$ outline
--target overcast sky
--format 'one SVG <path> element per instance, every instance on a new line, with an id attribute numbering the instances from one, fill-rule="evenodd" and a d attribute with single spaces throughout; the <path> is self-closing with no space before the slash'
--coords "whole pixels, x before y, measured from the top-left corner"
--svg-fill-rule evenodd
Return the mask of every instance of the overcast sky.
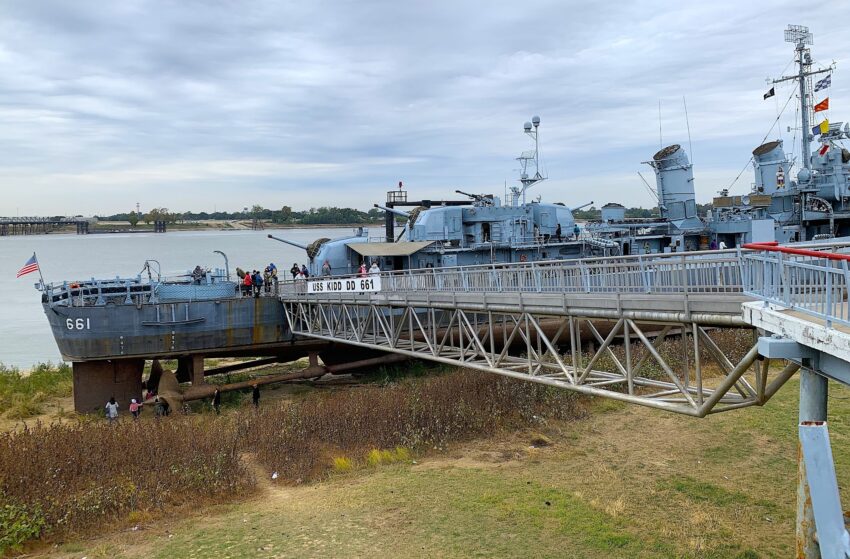
<path id="1" fill-rule="evenodd" d="M 793 91 L 790 86 L 777 87 L 777 97 L 763 102 L 766 79 L 792 70 L 793 47 L 782 40 L 788 23 L 809 25 L 814 35 L 813 57 L 820 63 L 839 62 L 830 93 L 833 120 L 850 120 L 849 2 L 716 1 L 695 3 L 532 1 L 517 2 L 405 1 L 137 1 L 0 0 L 0 215 L 107 214 L 162 205 L 174 211 L 237 210 L 257 203 L 270 208 L 336 205 L 367 209 L 402 179 L 415 198 L 452 198 L 455 189 L 499 194 L 518 177 L 517 155 L 530 147 L 521 125 L 537 113 L 541 118 L 541 152 L 549 179 L 532 190 L 546 201 L 577 205 L 591 200 L 649 207 L 654 203 L 636 172 L 655 184 L 651 169 L 643 164 L 659 147 L 659 99 L 664 143 L 689 144 L 682 97 L 687 99 L 698 200 L 705 201 L 735 179 Z M 770 139 L 782 137 L 791 152 L 794 100 Z M 753 172 L 748 168 L 732 190 L 748 192 Z"/>

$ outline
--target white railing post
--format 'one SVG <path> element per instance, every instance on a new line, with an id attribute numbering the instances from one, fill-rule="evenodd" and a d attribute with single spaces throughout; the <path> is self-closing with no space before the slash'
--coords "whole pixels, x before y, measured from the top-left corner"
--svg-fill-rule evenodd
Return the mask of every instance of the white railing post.
<path id="1" fill-rule="evenodd" d="M 825 307 L 822 312 L 825 316 L 827 329 L 832 327 L 832 317 L 834 313 L 834 309 L 832 307 L 832 272 L 829 260 L 827 260 L 825 269 L 826 277 L 826 292 Z"/>

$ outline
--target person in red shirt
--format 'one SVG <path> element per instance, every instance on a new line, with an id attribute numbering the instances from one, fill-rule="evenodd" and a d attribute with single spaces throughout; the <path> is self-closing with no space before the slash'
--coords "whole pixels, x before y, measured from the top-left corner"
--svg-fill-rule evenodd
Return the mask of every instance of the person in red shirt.
<path id="1" fill-rule="evenodd" d="M 252 295 L 253 287 L 253 283 L 252 278 L 250 273 L 246 273 L 243 282 L 243 290 L 245 294 L 249 296 Z"/>

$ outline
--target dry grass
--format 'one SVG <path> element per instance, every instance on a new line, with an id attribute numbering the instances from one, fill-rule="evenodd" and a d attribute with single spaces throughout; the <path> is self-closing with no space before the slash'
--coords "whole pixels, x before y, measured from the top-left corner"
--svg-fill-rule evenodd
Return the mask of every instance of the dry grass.
<path id="1" fill-rule="evenodd" d="M 72 387 L 71 368 L 66 363 L 55 366 L 50 363 L 39 364 L 29 372 L 23 372 L 16 368 L 0 365 L 0 417 L 9 420 L 18 420 L 36 416 L 44 412 L 46 400 L 70 396 Z"/>
<path id="2" fill-rule="evenodd" d="M 408 379 L 382 387 L 374 386 L 327 394 L 295 403 L 280 403 L 260 410 L 241 410 L 225 416 L 172 416 L 167 419 L 127 420 L 112 424 L 86 417 L 69 424 L 36 425 L 0 435 L 0 501 L 15 504 L 31 516 L 45 519 L 40 535 L 83 534 L 103 529 L 105 524 L 136 522 L 140 516 L 189 503 L 222 502 L 255 488 L 255 474 L 242 458 L 248 452 L 262 471 L 279 472 L 279 481 L 297 484 L 322 478 L 335 471 L 351 471 L 357 464 L 345 456 L 363 456 L 363 464 L 379 465 L 410 461 L 410 449 L 419 452 L 516 426 L 538 425 L 550 418 L 572 418 L 584 412 L 574 395 L 537 385 L 474 372 L 458 372 L 422 379 Z M 10 527 L 0 526 L 1 535 Z"/>

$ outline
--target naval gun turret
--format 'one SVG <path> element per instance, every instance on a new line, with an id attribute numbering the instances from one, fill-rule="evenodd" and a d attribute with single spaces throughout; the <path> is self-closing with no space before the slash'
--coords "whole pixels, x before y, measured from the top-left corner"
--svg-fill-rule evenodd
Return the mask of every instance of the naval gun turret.
<path id="1" fill-rule="evenodd" d="M 353 236 L 330 239 L 323 237 L 315 240 L 309 244 L 305 244 L 268 234 L 268 238 L 305 250 L 309 259 L 308 268 L 312 276 L 321 275 L 323 265 L 327 262 L 334 275 L 355 273 L 360 260 L 354 257 L 349 249 L 351 245 L 368 242 L 368 233 L 360 226 L 355 231 Z"/>
<path id="2" fill-rule="evenodd" d="M 268 238 L 305 250 L 311 262 L 313 261 L 319 252 L 323 244 L 327 243 L 331 239 L 323 237 L 316 239 L 308 245 L 285 239 L 268 234 Z"/>

